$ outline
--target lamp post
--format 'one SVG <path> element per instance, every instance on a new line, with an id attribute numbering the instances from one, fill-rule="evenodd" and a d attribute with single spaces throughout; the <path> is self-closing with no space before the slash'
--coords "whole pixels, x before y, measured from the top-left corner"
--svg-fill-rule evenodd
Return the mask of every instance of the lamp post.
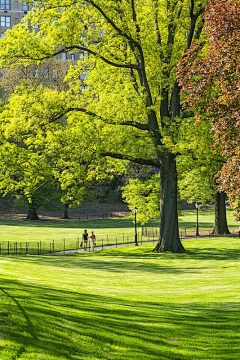
<path id="1" fill-rule="evenodd" d="M 198 210 L 199 206 L 196 202 L 195 206 L 197 211 L 197 215 L 196 230 L 196 237 L 201 235 L 199 235 L 199 230 L 198 215 Z"/>
<path id="2" fill-rule="evenodd" d="M 137 209 L 135 206 L 133 209 L 134 214 L 135 228 L 135 245 L 138 246 L 138 245 L 137 236 L 138 238 L 137 233 L 137 225 L 136 221 Z"/>

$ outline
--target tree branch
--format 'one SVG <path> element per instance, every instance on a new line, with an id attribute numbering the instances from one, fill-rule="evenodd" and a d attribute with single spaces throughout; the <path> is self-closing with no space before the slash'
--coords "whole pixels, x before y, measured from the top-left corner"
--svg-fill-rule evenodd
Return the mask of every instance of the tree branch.
<path id="1" fill-rule="evenodd" d="M 68 113 L 74 111 L 81 112 L 86 114 L 92 117 L 97 118 L 108 124 L 124 126 L 130 126 L 136 128 L 140 130 L 146 131 L 150 131 L 148 124 L 137 123 L 137 122 L 132 121 L 128 121 L 120 123 L 117 123 L 112 120 L 104 118 L 101 116 L 84 108 L 69 108 L 67 109 L 62 111 L 62 113 L 58 114 L 53 114 L 51 118 L 50 117 L 50 122 L 54 122 L 58 120 Z"/>
<path id="2" fill-rule="evenodd" d="M 32 60 L 36 61 L 40 61 L 45 60 L 49 58 L 53 58 L 53 57 L 65 52 L 67 52 L 73 50 L 81 50 L 93 55 L 96 57 L 100 58 L 102 60 L 106 63 L 112 66 L 119 68 L 133 69 L 138 70 L 138 66 L 134 64 L 119 64 L 112 61 L 104 57 L 96 52 L 85 47 L 84 47 L 77 45 L 73 45 L 71 46 L 67 46 L 58 51 L 57 51 L 53 53 L 52 54 L 48 53 L 44 56 L 36 58 L 35 58 L 30 55 L 26 54 L 25 53 L 23 58 Z"/>
<path id="3" fill-rule="evenodd" d="M 194 32 L 196 25 L 197 20 L 200 15 L 205 12 L 205 6 L 200 8 L 196 13 L 195 16 L 193 12 L 194 8 L 194 0 L 191 0 L 190 13 L 191 22 L 190 26 L 189 33 L 187 41 L 187 49 L 189 49 L 192 43 L 193 35 L 194 37 Z M 203 23 L 202 22 L 202 26 L 199 27 L 197 36 L 199 37 L 200 35 L 200 33 L 203 27 Z"/>
<path id="4" fill-rule="evenodd" d="M 163 56 L 162 44 L 162 40 L 160 30 L 158 19 L 158 0 L 155 0 L 154 5 L 155 9 L 154 21 L 155 25 L 156 39 L 157 43 L 161 48 L 161 50 L 159 52 L 159 56 L 161 60 L 163 59 L 164 55 Z"/>
<path id="5" fill-rule="evenodd" d="M 129 41 L 130 41 L 137 47 L 139 47 L 139 43 L 136 41 L 130 36 L 126 33 L 121 30 L 107 15 L 100 6 L 99 6 L 92 0 L 90 0 L 86 1 L 94 7 L 94 8 L 98 10 L 110 25 L 117 31 L 119 35 L 124 37 L 125 38 Z"/>
<path id="6" fill-rule="evenodd" d="M 152 159 L 148 159 L 136 158 L 126 155 L 115 153 L 107 152 L 100 155 L 105 156 L 117 159 L 130 161 L 136 163 L 143 165 L 150 165 L 155 167 L 159 167 L 159 161 Z"/>

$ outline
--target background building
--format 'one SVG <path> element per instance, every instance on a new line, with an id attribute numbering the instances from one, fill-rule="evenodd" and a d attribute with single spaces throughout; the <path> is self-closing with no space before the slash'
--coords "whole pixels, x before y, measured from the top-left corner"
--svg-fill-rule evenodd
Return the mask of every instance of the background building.
<path id="1" fill-rule="evenodd" d="M 11 28 L 15 25 L 19 23 L 24 16 L 26 15 L 30 8 L 30 7 L 27 3 L 21 2 L 17 0 L 0 0 L 0 6 L 1 26 L 1 37 L 4 37 L 4 34 L 7 29 Z"/>
<path id="2" fill-rule="evenodd" d="M 0 23 L 1 38 L 5 37 L 5 32 L 10 29 L 15 25 L 21 22 L 21 21 L 31 8 L 30 5 L 25 3 L 18 0 L 0 0 L 0 7 L 1 25 Z M 81 52 L 76 52 L 71 54 L 67 53 L 62 53 L 57 57 L 64 61 L 69 60 L 73 62 L 83 59 L 84 56 L 86 56 L 83 51 L 79 51 Z M 83 83 L 83 87 L 85 87 L 84 82 L 85 77 L 86 79 L 86 74 L 80 75 L 80 79 Z"/>
<path id="3" fill-rule="evenodd" d="M 30 5 L 27 4 L 18 0 L 0 0 L 0 7 L 1 25 L 0 30 L 1 28 L 1 37 L 3 38 L 6 31 L 14 26 L 20 22 L 28 12 L 30 9 Z M 84 56 L 84 52 L 81 52 L 77 53 L 77 52 L 73 54 L 66 53 L 62 53 L 59 57 L 63 60 L 67 60 L 76 61 L 80 59 Z"/>

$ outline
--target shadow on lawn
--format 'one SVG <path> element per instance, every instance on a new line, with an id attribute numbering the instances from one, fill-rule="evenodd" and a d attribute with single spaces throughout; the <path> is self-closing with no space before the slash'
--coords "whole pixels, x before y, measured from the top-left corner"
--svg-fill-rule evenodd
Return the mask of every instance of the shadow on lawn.
<path id="1" fill-rule="evenodd" d="M 5 338 L 11 341 L 13 352 L 17 352 L 22 349 L 37 358 L 37 354 L 45 354 L 44 358 L 59 359 L 93 359 L 136 360 L 136 358 L 143 360 L 162 359 L 174 360 L 207 359 L 226 359 L 231 348 L 231 360 L 238 359 L 240 349 L 239 344 L 240 336 L 239 332 L 240 322 L 239 314 L 240 304 L 232 302 L 227 303 L 195 304 L 197 303 L 173 304 L 154 302 L 130 301 L 111 296 L 105 296 L 83 293 L 80 288 L 77 292 L 24 283 L 17 281 L 1 280 L 0 289 L 3 295 L 8 301 L 7 311 L 12 317 L 12 325 L 6 329 Z M 29 327 L 30 322 L 33 328 Z"/>
<path id="2" fill-rule="evenodd" d="M 123 250 L 113 249 L 100 252 L 55 256 L 43 256 L 11 257 L 11 259 L 15 259 L 19 262 L 29 262 L 35 265 L 49 266 L 61 269 L 64 268 L 82 268 L 100 271 L 106 271 L 110 273 L 120 273 L 125 274 L 129 271 L 133 272 L 154 273 L 167 273 L 171 274 L 192 273 L 200 273 L 205 268 L 209 266 L 205 264 L 206 260 L 216 261 L 216 266 L 219 266 L 219 261 L 227 261 L 231 260 L 235 261 L 240 260 L 240 249 L 229 249 L 205 248 L 196 248 L 188 250 L 188 252 L 184 254 L 177 254 L 167 253 L 163 254 L 153 253 L 151 249 L 144 247 L 137 248 L 133 248 L 128 252 L 128 248 L 126 248 L 124 253 Z M 198 266 L 189 266 L 189 262 L 185 261 L 190 259 L 193 260 L 201 261 Z M 153 262 L 148 260 L 158 260 Z M 165 261 L 169 259 L 169 264 Z M 176 265 L 174 262 L 176 259 Z"/>
<path id="3" fill-rule="evenodd" d="M 121 272 L 123 273 L 130 270 L 134 271 L 138 270 L 148 272 L 167 272 L 171 273 L 192 272 L 196 272 L 198 271 L 196 267 L 190 268 L 186 262 L 187 259 L 208 261 L 209 260 L 218 261 L 240 260 L 240 248 L 231 249 L 227 248 L 218 248 L 203 246 L 205 247 L 197 247 L 194 244 L 194 249 L 189 248 L 185 254 L 162 253 L 153 253 L 152 250 L 155 246 L 153 243 L 151 248 L 145 246 L 116 249 L 110 249 L 99 252 L 91 252 L 70 254 L 68 255 L 38 256 L 16 257 L 17 261 L 26 261 L 47 266 L 70 268 L 75 268 L 83 267 L 96 269 L 98 270 L 103 269 L 112 272 Z M 178 261 L 175 267 L 173 263 L 166 267 L 166 262 L 162 263 L 161 260 Z M 149 260 L 156 260 L 156 259 L 160 261 L 158 263 L 154 262 L 149 262 Z M 179 261 L 181 265 L 179 267 Z"/>
<path id="4" fill-rule="evenodd" d="M 127 262 L 125 256 L 119 256 L 117 259 L 117 250 L 113 255 L 109 253 L 108 256 L 102 256 L 98 252 L 98 258 L 89 253 L 89 256 L 74 255 L 62 256 L 46 256 L 42 257 L 34 256 L 25 258 L 21 257 L 17 258 L 18 262 L 21 261 L 26 261 L 31 262 L 35 264 L 46 266 L 53 266 L 60 269 L 63 268 L 79 268 L 94 269 L 98 271 L 104 270 L 103 271 L 119 273 L 126 273 L 129 271 L 138 271 L 148 273 L 170 273 L 174 274 L 186 272 L 199 272 L 196 268 L 183 267 L 163 264 L 149 263 L 148 260 L 157 258 L 153 255 L 144 257 L 139 257 L 135 255 L 135 257 L 129 257 Z M 117 260 L 109 258 L 109 256 L 116 256 Z"/>

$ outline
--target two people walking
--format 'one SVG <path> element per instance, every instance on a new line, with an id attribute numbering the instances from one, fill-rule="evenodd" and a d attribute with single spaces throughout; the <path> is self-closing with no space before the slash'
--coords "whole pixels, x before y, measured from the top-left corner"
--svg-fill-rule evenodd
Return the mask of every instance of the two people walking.
<path id="1" fill-rule="evenodd" d="M 90 238 L 91 244 L 91 251 L 95 250 L 94 249 L 94 245 L 96 240 L 96 237 L 93 231 L 91 233 L 89 237 L 87 231 L 85 228 L 83 235 L 82 233 L 82 237 L 81 248 L 83 243 L 84 244 L 84 248 L 85 252 L 87 250 L 88 238 Z"/>

